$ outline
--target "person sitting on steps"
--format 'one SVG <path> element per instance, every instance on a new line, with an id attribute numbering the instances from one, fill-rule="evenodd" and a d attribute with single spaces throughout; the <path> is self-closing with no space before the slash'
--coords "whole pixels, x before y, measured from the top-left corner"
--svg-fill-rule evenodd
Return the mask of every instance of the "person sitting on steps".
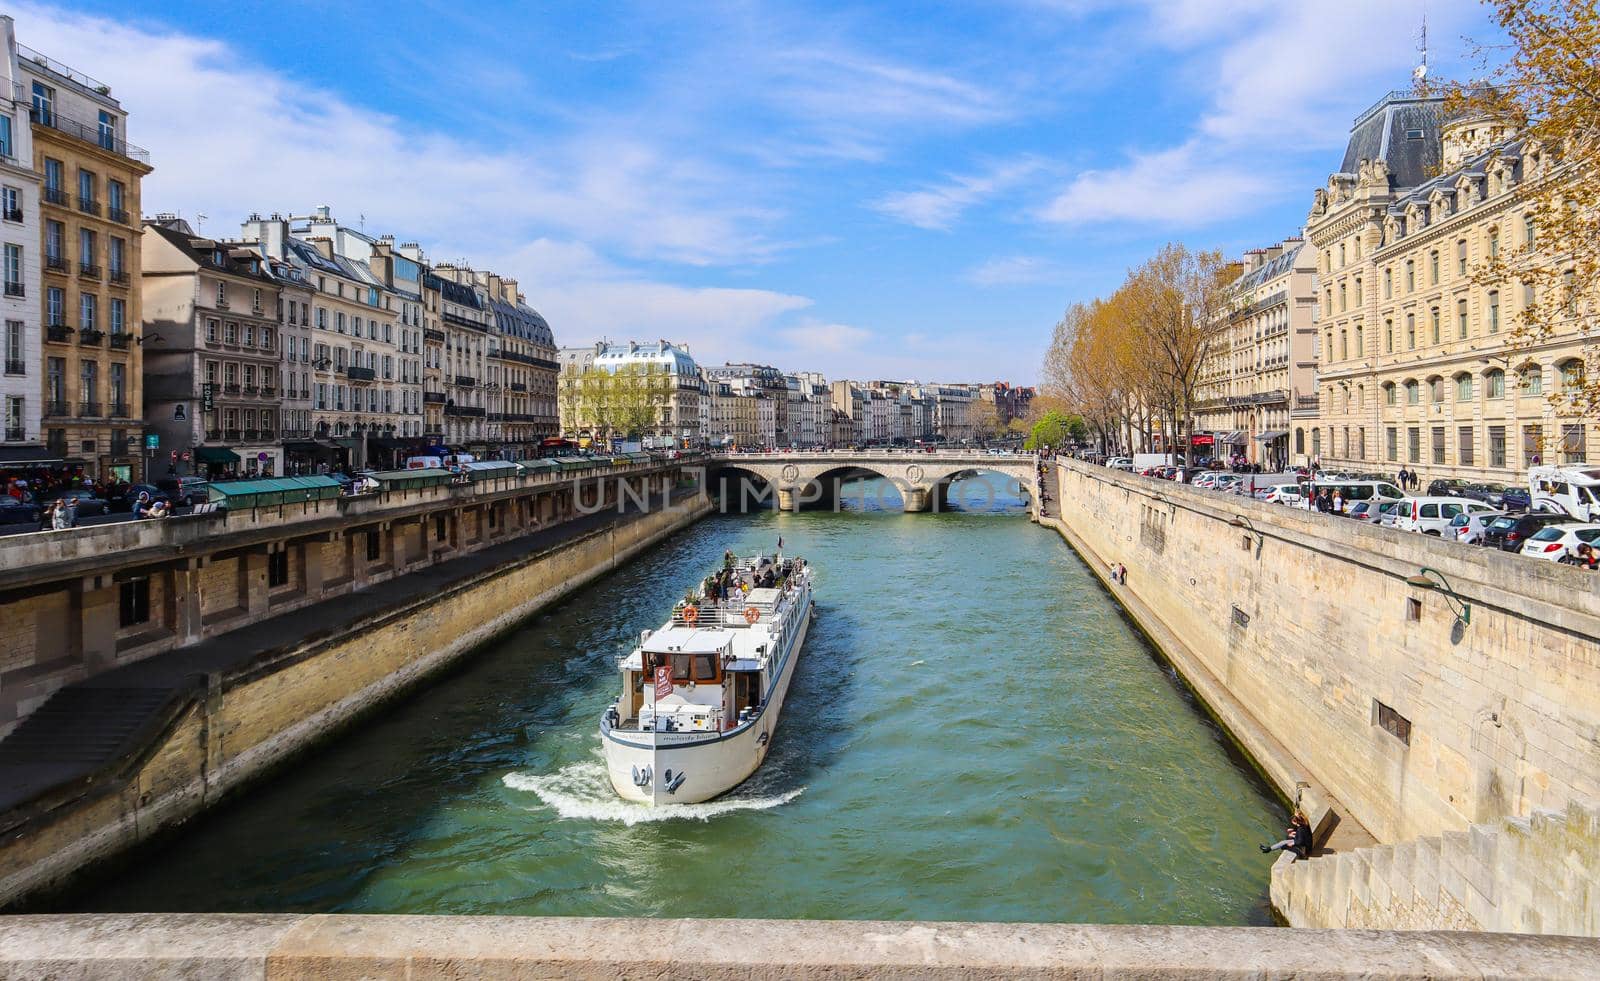
<path id="1" fill-rule="evenodd" d="M 1266 853 L 1282 850 L 1292 851 L 1299 859 L 1309 858 L 1312 847 L 1312 831 L 1307 817 L 1303 811 L 1296 810 L 1286 831 L 1286 838 L 1270 845 L 1263 844 L 1259 846 L 1261 852 Z"/>

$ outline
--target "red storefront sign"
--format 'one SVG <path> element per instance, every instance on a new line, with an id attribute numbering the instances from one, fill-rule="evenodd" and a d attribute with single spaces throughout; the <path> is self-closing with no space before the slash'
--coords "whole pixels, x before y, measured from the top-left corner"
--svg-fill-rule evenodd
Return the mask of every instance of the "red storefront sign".
<path id="1" fill-rule="evenodd" d="M 1214 434 L 1195 433 L 1191 435 L 1191 446 L 1214 446 Z"/>

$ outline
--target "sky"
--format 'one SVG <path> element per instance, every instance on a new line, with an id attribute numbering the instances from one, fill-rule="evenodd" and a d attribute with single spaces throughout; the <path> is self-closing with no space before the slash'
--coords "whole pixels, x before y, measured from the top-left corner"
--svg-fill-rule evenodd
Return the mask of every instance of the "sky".
<path id="1" fill-rule="evenodd" d="M 1034 383 L 1055 322 L 1070 303 L 1111 292 L 1128 270 L 1169 240 L 1236 254 L 1299 233 L 1315 190 L 1338 165 L 1352 118 L 1389 91 L 1410 85 L 1424 0 L 925 0 L 919 3 L 722 2 L 395 2 L 159 3 L 77 0 L 69 7 L 12 2 L 20 42 L 106 82 L 129 113 L 129 139 L 153 154 L 142 210 L 183 214 L 210 236 L 234 235 L 250 211 L 303 215 L 326 204 L 342 222 L 421 244 L 433 261 L 465 261 L 515 279 L 564 344 L 668 338 L 708 364 L 751 359 L 835 377 Z M 1464 73 L 1492 28 L 1477 0 L 1431 0 L 1426 10 L 1434 75 Z"/>

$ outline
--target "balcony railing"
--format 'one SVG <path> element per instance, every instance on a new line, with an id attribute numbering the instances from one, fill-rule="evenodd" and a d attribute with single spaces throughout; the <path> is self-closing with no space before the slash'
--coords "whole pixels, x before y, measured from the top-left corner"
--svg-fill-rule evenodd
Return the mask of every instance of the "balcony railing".
<path id="1" fill-rule="evenodd" d="M 373 381 L 376 376 L 375 370 L 370 368 L 354 366 L 352 365 L 346 369 L 347 377 L 352 381 Z"/>
<path id="2" fill-rule="evenodd" d="M 65 272 L 68 270 L 68 261 L 64 255 L 48 254 L 47 252 L 44 262 L 46 271 Z"/>
<path id="3" fill-rule="evenodd" d="M 87 346 L 99 346 L 104 342 L 105 336 L 104 332 L 96 329 L 89 328 L 79 329 L 78 335 L 80 343 Z"/>
<path id="4" fill-rule="evenodd" d="M 242 431 L 242 439 L 247 442 L 255 442 L 259 438 L 259 434 L 258 430 L 251 429 L 247 429 Z"/>
<path id="5" fill-rule="evenodd" d="M 474 376 L 457 375 L 455 378 L 455 384 L 459 387 L 473 387 L 477 384 L 477 380 Z"/>
<path id="6" fill-rule="evenodd" d="M 442 343 L 446 338 L 445 332 L 430 328 L 425 328 L 424 333 L 425 340 Z"/>
<path id="7" fill-rule="evenodd" d="M 252 385 L 245 385 L 242 389 L 242 393 L 247 396 L 254 396 L 258 394 L 259 390 L 258 386 Z"/>
<path id="8" fill-rule="evenodd" d="M 64 400 L 58 400 L 54 401 L 48 401 L 44 404 L 42 412 L 43 416 L 48 417 L 65 417 L 69 415 L 67 404 Z"/>
<path id="9" fill-rule="evenodd" d="M 132 335 L 126 332 L 114 331 L 109 336 L 110 347 L 115 350 L 126 350 L 129 348 Z"/>
<path id="10" fill-rule="evenodd" d="M 5 366 L 4 370 L 6 375 L 26 375 L 26 362 L 19 360 L 13 360 L 9 359 L 5 361 Z"/>
<path id="11" fill-rule="evenodd" d="M 442 404 L 446 401 L 446 397 L 444 393 L 436 392 L 423 392 L 423 399 L 424 403 L 435 404 Z"/>
<path id="12" fill-rule="evenodd" d="M 95 199 L 78 196 L 78 210 L 84 213 L 99 216 L 101 211 L 100 203 Z"/>
<path id="13" fill-rule="evenodd" d="M 116 418 L 131 418 L 130 406 L 127 403 L 119 402 L 112 405 L 111 417 Z"/>
<path id="14" fill-rule="evenodd" d="M 42 190 L 42 202 L 65 207 L 70 205 L 70 194 L 61 187 L 52 187 L 47 185 Z"/>
<path id="15" fill-rule="evenodd" d="M 262 386 L 260 389 L 260 394 L 264 397 L 272 398 L 277 396 L 277 389 L 273 386 Z"/>
<path id="16" fill-rule="evenodd" d="M 527 383 L 517 382 L 513 382 L 508 385 L 510 391 L 515 392 L 524 393 L 528 391 Z"/>
<path id="17" fill-rule="evenodd" d="M 77 416 L 81 418 L 96 418 L 101 416 L 101 404 L 94 401 L 84 401 L 79 404 Z"/>
<path id="18" fill-rule="evenodd" d="M 114 268 L 109 271 L 109 281 L 115 285 L 127 285 L 129 281 L 129 273 L 124 269 Z"/>
<path id="19" fill-rule="evenodd" d="M 113 222 L 120 224 L 129 224 L 129 215 L 128 211 L 122 208 L 112 207 L 108 209 L 107 217 Z"/>
<path id="20" fill-rule="evenodd" d="M 238 429 L 227 429 L 225 432 L 225 439 L 229 442 L 237 442 L 241 440 L 242 436 L 242 431 Z"/>
<path id="21" fill-rule="evenodd" d="M 222 438 L 222 430 L 218 429 L 209 429 L 205 431 L 205 439 L 208 441 L 220 441 Z"/>
<path id="22" fill-rule="evenodd" d="M 276 439 L 276 432 L 272 429 L 262 429 L 258 431 L 258 438 L 262 441 L 271 441 Z"/>
<path id="23" fill-rule="evenodd" d="M 237 395 L 240 394 L 241 386 L 237 383 L 227 383 L 223 385 L 222 389 L 225 394 Z"/>
<path id="24" fill-rule="evenodd" d="M 96 264 L 84 262 L 79 264 L 78 271 L 80 277 L 90 279 L 99 280 L 101 277 L 101 268 Z"/>
<path id="25" fill-rule="evenodd" d="M 147 165 L 151 159 L 148 151 L 126 142 L 111 132 L 102 130 L 98 123 L 88 124 L 64 115 L 57 110 L 30 109 L 30 117 L 34 123 L 48 127 L 93 145 Z"/>
<path id="26" fill-rule="evenodd" d="M 26 297 L 25 283 L 20 282 L 6 282 L 4 285 L 4 295 L 10 297 Z"/>
<path id="27" fill-rule="evenodd" d="M 466 406 L 456 406 L 447 404 L 444 411 L 446 415 L 481 418 L 486 416 L 486 409 L 482 407 Z"/>
<path id="28" fill-rule="evenodd" d="M 5 439 L 9 442 L 19 442 L 27 439 L 26 429 L 23 427 L 7 427 L 5 430 Z"/>
<path id="29" fill-rule="evenodd" d="M 19 222 L 23 221 L 23 212 L 19 209 L 4 209 L 4 219 L 8 221 Z"/>
<path id="30" fill-rule="evenodd" d="M 73 329 L 61 323 L 47 324 L 46 331 L 46 340 L 59 343 L 70 343 L 75 333 Z"/>
<path id="31" fill-rule="evenodd" d="M 309 429 L 283 429 L 281 433 L 283 440 L 293 440 L 308 439 L 312 438 L 313 431 Z"/>

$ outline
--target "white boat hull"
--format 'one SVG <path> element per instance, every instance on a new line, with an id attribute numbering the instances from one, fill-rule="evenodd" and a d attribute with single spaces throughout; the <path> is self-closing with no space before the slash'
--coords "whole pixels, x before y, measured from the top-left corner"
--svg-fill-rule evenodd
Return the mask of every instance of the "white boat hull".
<path id="1" fill-rule="evenodd" d="M 734 789 L 758 769 L 772 746 L 788 688 L 809 629 L 813 608 L 808 604 L 761 713 L 747 723 L 723 733 L 647 732 L 614 729 L 602 724 L 601 735 L 608 775 L 617 795 L 627 800 L 648 805 L 691 804 L 710 800 Z"/>

